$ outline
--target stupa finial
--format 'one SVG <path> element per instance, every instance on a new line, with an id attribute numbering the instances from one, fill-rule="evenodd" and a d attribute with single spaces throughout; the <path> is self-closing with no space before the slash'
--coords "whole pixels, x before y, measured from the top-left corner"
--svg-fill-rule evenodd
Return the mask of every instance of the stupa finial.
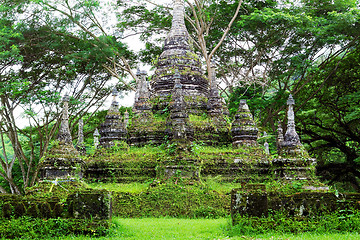
<path id="1" fill-rule="evenodd" d="M 187 30 L 185 26 L 185 15 L 184 0 L 174 0 L 173 15 L 171 32 L 170 33 L 177 35 L 183 35 L 188 34 Z"/>
<path id="2" fill-rule="evenodd" d="M 80 120 L 79 118 L 78 133 L 78 141 L 76 147 L 78 151 L 82 154 L 85 154 L 86 152 L 86 150 L 84 142 L 84 137 L 83 130 L 84 122 L 82 118 Z"/>
<path id="3" fill-rule="evenodd" d="M 118 92 L 115 86 L 112 91 L 113 101 L 114 102 L 116 102 L 116 97 L 118 96 Z"/>
<path id="4" fill-rule="evenodd" d="M 61 119 L 60 128 L 57 137 L 57 141 L 58 139 L 60 143 L 68 144 L 72 144 L 72 140 L 70 131 L 69 126 L 69 118 L 68 114 L 69 102 L 70 98 L 68 94 L 66 93 L 63 98 L 63 107 Z"/>
<path id="5" fill-rule="evenodd" d="M 294 153 L 299 152 L 302 145 L 300 141 L 300 139 L 296 131 L 295 126 L 295 116 L 293 108 L 293 106 L 295 103 L 293 96 L 290 94 L 288 99 L 287 102 L 288 107 L 287 118 L 288 120 L 286 134 L 285 132 L 284 138 L 283 147 L 285 147 L 285 151 L 290 154 Z"/>
<path id="6" fill-rule="evenodd" d="M 94 148 L 97 149 L 99 144 L 99 139 L 100 135 L 98 129 L 96 128 L 93 134 L 94 140 Z"/>

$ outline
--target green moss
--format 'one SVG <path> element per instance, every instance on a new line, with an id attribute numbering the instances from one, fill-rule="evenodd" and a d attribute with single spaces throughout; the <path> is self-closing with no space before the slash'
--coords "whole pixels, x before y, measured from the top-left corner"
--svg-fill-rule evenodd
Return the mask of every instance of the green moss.
<path id="1" fill-rule="evenodd" d="M 228 215 L 230 208 L 230 199 L 229 195 L 223 195 L 213 191 L 209 191 L 207 188 L 195 185 L 191 186 L 185 185 L 181 185 L 170 183 L 160 183 L 159 185 L 150 188 L 143 192 L 135 194 L 125 193 L 118 192 L 114 193 L 114 214 L 121 217 L 144 217 L 149 216 L 158 217 L 162 216 L 185 217 L 213 217 L 211 218 L 222 217 Z"/>
<path id="2" fill-rule="evenodd" d="M 53 237 L 65 236 L 70 234 L 95 236 L 103 236 L 107 234 L 109 226 L 109 221 L 94 221 L 90 219 L 85 220 L 81 219 L 62 219 L 58 218 L 54 219 L 46 219 L 27 217 L 22 217 L 20 218 L 14 218 L 10 220 L 6 219 L 0 219 L 0 237 L 3 239 L 47 239 Z"/>
<path id="3" fill-rule="evenodd" d="M 73 179 L 65 179 L 57 180 L 44 180 L 38 183 L 31 188 L 27 188 L 25 192 L 27 199 L 32 200 L 46 199 L 51 198 L 56 198 L 61 200 L 59 201 L 65 201 L 69 195 L 75 192 L 81 191 L 85 191 L 88 189 L 86 183 L 84 182 Z"/>

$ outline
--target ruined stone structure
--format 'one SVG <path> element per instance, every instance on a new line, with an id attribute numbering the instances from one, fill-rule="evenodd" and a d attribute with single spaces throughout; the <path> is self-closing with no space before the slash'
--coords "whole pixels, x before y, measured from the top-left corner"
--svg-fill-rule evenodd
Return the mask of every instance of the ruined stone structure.
<path id="1" fill-rule="evenodd" d="M 81 155 L 85 155 L 86 154 L 86 150 L 84 142 L 84 138 L 83 129 L 84 124 L 83 119 L 80 119 L 78 125 L 79 123 L 78 130 L 78 141 L 76 147 L 76 148 L 79 152 Z"/>
<path id="2" fill-rule="evenodd" d="M 95 148 L 107 148 L 123 146 L 125 151 L 130 146 L 158 145 L 167 144 L 171 156 L 159 159 L 145 168 L 149 175 L 133 166 L 129 169 L 121 162 L 116 170 L 111 166 L 112 171 L 118 171 L 124 180 L 125 176 L 142 175 L 143 177 L 166 174 L 171 176 L 179 172 L 193 178 L 200 176 L 221 175 L 223 179 L 231 181 L 247 181 L 255 176 L 262 179 L 267 179 L 269 175 L 274 175 L 282 179 L 311 179 L 314 171 L 312 165 L 315 161 L 304 155 L 298 134 L 296 134 L 293 109 L 294 99 L 290 96 L 288 102 L 288 127 L 284 137 L 279 125 L 277 144 L 281 158 L 270 161 L 270 148 L 266 141 L 263 147 L 257 143 L 258 137 L 258 129 L 245 99 L 240 100 L 238 111 L 231 122 L 228 117 L 228 111 L 218 91 L 216 79 L 215 65 L 212 63 L 211 74 L 212 78 L 210 83 L 201 70 L 201 62 L 192 49 L 189 35 L 184 22 L 184 0 L 175 0 L 172 27 L 165 41 L 163 51 L 156 64 L 156 70 L 150 81 L 145 71 L 138 70 L 136 75 L 137 81 L 137 88 L 131 120 L 128 112 L 120 113 L 116 89 L 112 90 L 113 100 L 104 121 L 99 128 L 100 132 L 94 131 L 94 142 Z M 195 155 L 192 147 L 197 144 L 216 147 L 233 145 L 229 152 L 204 154 L 200 157 Z M 65 101 L 63 121 L 59 133 L 59 139 L 65 144 L 72 146 L 70 133 L 67 124 L 67 101 Z M 101 159 L 94 159 L 90 164 L 86 174 L 98 178 L 109 173 L 105 166 L 100 166 L 97 161 Z M 79 135 L 78 146 L 82 144 L 81 129 Z M 134 162 L 143 157 L 135 157 Z"/>
<path id="3" fill-rule="evenodd" d="M 280 129 L 278 138 L 279 140 L 279 144 L 280 152 L 286 154 L 295 156 L 301 153 L 301 149 L 302 145 L 300 141 L 300 139 L 296 131 L 295 126 L 295 117 L 293 109 L 293 104 L 294 106 L 295 102 L 291 94 L 290 94 L 288 99 L 287 102 L 288 107 L 287 118 L 288 121 L 287 128 L 286 132 L 283 138 L 283 140 L 281 134 L 282 134 Z"/>
<path id="4" fill-rule="evenodd" d="M 253 119 L 253 117 L 246 102 L 246 100 L 240 100 L 240 104 L 237 113 L 236 113 L 234 122 L 233 122 L 231 131 L 233 139 L 233 145 L 236 147 L 245 145 L 248 146 L 252 146 L 257 144 L 256 139 L 257 141 L 258 135 L 258 130 Z"/>
<path id="5" fill-rule="evenodd" d="M 171 31 L 166 38 L 163 51 L 157 62 L 155 74 L 149 79 L 146 72 L 138 69 L 137 75 L 137 90 L 131 118 L 129 112 L 121 113 L 117 99 L 118 93 L 115 87 L 112 93 L 113 100 L 103 123 L 93 132 L 95 153 L 82 157 L 86 154 L 83 133 L 83 121 L 79 119 L 79 126 L 77 146 L 73 146 L 69 125 L 68 107 L 69 95 L 63 98 L 63 108 L 57 142 L 50 150 L 45 159 L 40 165 L 40 175 L 41 183 L 51 185 L 44 189 L 47 195 L 56 186 L 60 186 L 59 182 L 71 185 L 75 183 L 74 177 L 83 175 L 91 180 L 104 182 L 108 180 L 122 182 L 160 180 L 182 181 L 190 185 L 195 181 L 215 177 L 220 181 L 242 182 L 243 189 L 233 189 L 231 212 L 235 224 L 238 216 L 267 216 L 270 209 L 293 211 L 295 215 L 303 217 L 304 210 L 316 212 L 318 206 L 317 195 L 335 203 L 338 199 L 326 194 L 313 194 L 275 195 L 267 190 L 263 183 L 269 180 L 278 183 L 292 184 L 293 180 L 305 180 L 307 189 L 324 190 L 313 186 L 315 159 L 311 159 L 303 148 L 295 128 L 295 117 L 293 108 L 295 101 L 290 94 L 288 101 L 287 128 L 285 136 L 280 122 L 278 129 L 277 146 L 280 157 L 274 159 L 265 135 L 265 142 L 263 146 L 257 143 L 259 132 L 246 100 L 242 99 L 233 120 L 229 120 L 229 113 L 217 89 L 215 66 L 212 65 L 210 84 L 201 69 L 201 62 L 191 48 L 191 41 L 184 22 L 184 0 L 174 0 L 174 11 Z M 29 201 L 25 198 L 19 200 L 24 209 L 18 212 L 30 216 L 35 212 L 39 213 L 36 217 L 53 217 L 66 216 L 73 218 L 107 220 L 111 218 L 112 201 L 110 193 L 101 190 L 96 192 L 86 189 L 86 191 L 72 192 L 64 199 L 48 203 L 40 203 L 33 208 L 28 205 Z M 0 212 L 11 217 L 10 211 L 13 205 L 0 205 Z M 124 192 L 125 201 L 133 201 L 133 195 Z M 67 207 L 56 211 L 55 205 L 63 206 L 65 199 Z M 48 210 L 45 216 L 40 213 L 44 204 Z M 356 196 L 351 201 L 358 204 L 360 197 Z M 200 145 L 205 148 L 202 152 L 198 151 Z M 164 207 L 175 207 L 167 202 Z M 157 150 L 147 152 L 148 147 Z M 245 184 L 251 181 L 261 184 Z M 86 159 L 86 164 L 80 159 Z"/>
<path id="6" fill-rule="evenodd" d="M 114 88 L 112 93 L 113 99 L 112 103 L 109 109 L 105 118 L 105 122 L 100 126 L 100 132 L 99 130 L 100 136 L 101 136 L 99 141 L 101 146 L 106 148 L 107 147 L 111 147 L 115 145 L 115 141 L 126 141 L 126 134 L 127 134 L 123 120 L 121 115 L 119 111 L 119 105 L 117 101 L 116 100 L 118 93 L 116 89 L 117 88 Z"/>
<path id="7" fill-rule="evenodd" d="M 57 136 L 57 140 L 50 150 L 47 154 L 45 160 L 40 163 L 40 179 L 66 179 L 71 178 L 75 176 L 82 177 L 82 170 L 83 172 L 84 162 L 80 158 L 80 154 L 75 148 L 72 142 L 72 139 L 69 127 L 69 117 L 68 113 L 69 101 L 70 99 L 68 95 L 65 95 L 63 99 L 63 108 L 61 118 L 59 131 Z"/>
<path id="8" fill-rule="evenodd" d="M 215 65 L 210 66 L 212 79 L 207 79 L 202 71 L 202 67 L 199 58 L 193 51 L 190 37 L 184 23 L 184 0 L 174 0 L 172 27 L 165 41 L 162 54 L 158 58 L 154 75 L 148 80 L 147 73 L 138 69 L 136 74 L 137 82 L 137 88 L 133 110 L 133 116 L 130 120 L 127 112 L 122 116 L 118 111 L 118 106 L 115 98 L 108 112 L 105 122 L 100 128 L 100 146 L 105 147 L 114 146 L 113 141 L 122 141 L 131 146 L 158 145 L 166 143 L 176 146 L 174 158 L 163 163 L 163 173 L 167 171 L 172 174 L 178 169 L 183 169 L 193 163 L 198 164 L 193 156 L 184 157 L 182 152 L 190 154 L 193 143 L 212 146 L 223 146 L 232 144 L 235 149 L 252 148 L 251 156 L 237 156 L 233 153 L 226 153 L 222 158 L 211 160 L 212 165 L 204 165 L 201 172 L 205 175 L 220 175 L 229 180 L 239 172 L 243 172 L 243 176 L 237 179 L 241 181 L 254 174 L 265 176 L 273 172 L 283 179 L 310 179 L 313 172 L 311 165 L 314 161 L 310 160 L 305 162 L 297 157 L 301 144 L 295 129 L 293 106 L 295 102 L 291 96 L 288 101 L 289 108 L 288 115 L 288 128 L 284 137 L 280 126 L 277 143 L 280 153 L 287 156 L 283 159 L 275 159 L 271 165 L 268 159 L 270 152 L 268 142 L 263 146 L 258 145 L 258 129 L 245 99 L 241 100 L 234 119 L 231 124 L 228 118 L 229 113 L 218 90 Z M 223 158 L 232 160 L 224 162 Z M 188 175 L 196 176 L 196 172 Z M 248 164 L 252 161 L 252 166 Z"/>

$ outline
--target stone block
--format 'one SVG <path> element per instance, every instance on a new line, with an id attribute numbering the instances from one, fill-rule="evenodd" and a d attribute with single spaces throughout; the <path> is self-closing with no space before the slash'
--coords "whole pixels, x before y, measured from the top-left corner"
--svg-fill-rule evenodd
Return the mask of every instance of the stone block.
<path id="1" fill-rule="evenodd" d="M 69 211 L 70 217 L 81 219 L 89 219 L 89 218 L 97 220 L 110 220 L 112 213 L 112 202 L 110 192 L 106 191 L 97 191 L 95 192 L 78 192 L 73 194 L 69 196 L 66 203 L 69 207 Z"/>
<path id="2" fill-rule="evenodd" d="M 233 224 L 234 226 L 237 222 L 237 218 L 242 216 L 257 217 L 268 217 L 268 199 L 266 190 L 265 185 L 261 184 L 248 184 L 245 189 L 232 189 L 231 206 L 231 213 Z"/>

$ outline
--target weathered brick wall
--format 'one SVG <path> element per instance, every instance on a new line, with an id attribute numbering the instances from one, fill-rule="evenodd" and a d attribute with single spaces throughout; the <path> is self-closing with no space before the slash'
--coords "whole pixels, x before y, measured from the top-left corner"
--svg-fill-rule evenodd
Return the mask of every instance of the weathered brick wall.
<path id="1" fill-rule="evenodd" d="M 249 189 L 233 189 L 231 199 L 231 212 L 233 224 L 237 224 L 237 217 L 248 216 L 267 217 L 270 212 L 280 212 L 290 217 L 305 217 L 318 216 L 340 210 L 349 209 L 360 209 L 360 194 L 353 193 L 343 194 L 335 194 L 331 192 L 311 191 L 300 192 L 295 194 L 287 194 L 272 192 L 266 192 L 264 185 L 259 184 L 258 187 L 254 186 Z"/>
<path id="2" fill-rule="evenodd" d="M 77 218 L 81 219 L 90 218 L 97 220 L 107 220 L 111 219 L 112 209 L 112 205 L 110 193 L 107 191 L 103 191 L 99 190 L 95 191 L 90 192 L 86 191 L 84 192 L 77 192 L 68 196 L 66 199 L 61 199 L 57 197 L 50 197 L 44 196 L 40 197 L 11 195 L 5 194 L 0 194 L 0 218 L 7 218 L 27 216 L 44 219 L 61 217 L 62 218 Z"/>

